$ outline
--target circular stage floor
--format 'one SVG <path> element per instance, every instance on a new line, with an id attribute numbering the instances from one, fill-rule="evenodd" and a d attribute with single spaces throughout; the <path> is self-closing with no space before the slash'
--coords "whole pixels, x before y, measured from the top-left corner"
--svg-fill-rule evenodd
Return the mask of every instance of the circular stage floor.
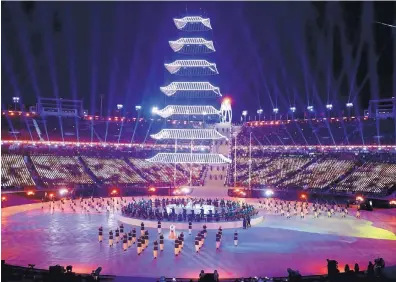
<path id="1" fill-rule="evenodd" d="M 150 246 L 138 257 L 135 245 L 124 252 L 120 242 L 111 249 L 108 245 L 108 232 L 110 228 L 114 230 L 118 224 L 116 214 L 73 212 L 69 210 L 62 211 L 58 209 L 51 213 L 47 203 L 43 210 L 39 209 L 26 210 L 23 206 L 2 209 L 1 252 L 7 263 L 25 266 L 30 263 L 48 270 L 48 266 L 56 264 L 73 266 L 73 271 L 87 273 L 99 266 L 103 267 L 102 274 L 139 277 L 152 277 L 157 278 L 161 276 L 188 278 L 197 276 L 201 269 L 211 273 L 216 268 L 221 277 L 286 276 L 288 267 L 299 270 L 303 275 L 326 273 L 326 258 L 338 260 L 340 270 L 347 262 L 352 268 L 355 263 L 359 263 L 361 269 L 366 269 L 368 262 L 377 257 L 383 257 L 387 266 L 396 265 L 396 234 L 396 210 L 379 210 L 372 212 L 362 212 L 362 219 L 357 219 L 352 216 L 314 219 L 311 214 L 304 219 L 293 217 L 289 220 L 278 215 L 264 213 L 264 221 L 247 230 L 239 229 L 239 244 L 236 248 L 233 243 L 233 229 L 223 230 L 223 238 L 220 250 L 215 249 L 215 230 L 208 230 L 208 235 L 203 248 L 199 254 L 195 254 L 193 237 L 186 234 L 185 245 L 181 255 L 175 258 L 173 250 L 173 241 L 168 240 L 168 230 L 165 230 L 165 249 L 156 260 L 153 259 L 152 244 L 157 230 L 149 227 L 150 237 Z M 98 243 L 98 226 L 104 226 L 104 243 Z M 130 230 L 132 226 L 125 225 L 126 231 Z"/>

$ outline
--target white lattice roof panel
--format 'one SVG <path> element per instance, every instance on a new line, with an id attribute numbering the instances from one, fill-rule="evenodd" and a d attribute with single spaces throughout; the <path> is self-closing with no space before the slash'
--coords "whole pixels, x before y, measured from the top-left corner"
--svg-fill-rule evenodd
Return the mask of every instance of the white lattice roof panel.
<path id="1" fill-rule="evenodd" d="M 160 87 L 161 91 L 168 96 L 172 96 L 173 95 L 178 91 L 211 91 L 215 92 L 220 98 L 222 96 L 219 88 L 212 85 L 211 83 L 207 82 L 173 82 L 169 85 L 164 87 Z"/>
<path id="2" fill-rule="evenodd" d="M 211 106 L 204 105 L 204 106 L 199 105 L 199 106 L 177 105 L 167 105 L 164 109 L 158 110 L 155 113 L 163 118 L 167 118 L 173 115 L 216 115 L 220 114 L 220 111 Z"/>
<path id="3" fill-rule="evenodd" d="M 203 18 L 200 16 L 185 16 L 187 17 L 179 18 L 175 18 L 173 19 L 176 26 L 179 30 L 183 30 L 189 24 L 203 24 L 201 25 L 205 28 L 197 29 L 198 30 L 207 30 L 212 29 L 211 25 L 210 20 L 209 18 Z"/>
<path id="4" fill-rule="evenodd" d="M 154 163 L 175 163 L 179 164 L 181 163 L 204 164 L 224 164 L 231 163 L 231 159 L 228 158 L 220 154 L 213 154 L 209 153 L 205 154 L 193 153 L 194 154 L 188 153 L 159 153 L 151 158 L 146 160 Z"/>
<path id="5" fill-rule="evenodd" d="M 174 52 L 178 52 L 182 50 L 185 46 L 193 45 L 200 46 L 204 46 L 208 49 L 207 52 L 214 52 L 216 51 L 214 47 L 213 41 L 207 40 L 203 38 L 179 38 L 178 40 L 174 41 L 169 41 L 169 44 L 171 48 L 172 48 Z"/>
<path id="6" fill-rule="evenodd" d="M 172 74 L 174 74 L 178 72 L 181 68 L 205 68 L 209 69 L 212 73 L 218 74 L 218 72 L 217 67 L 215 63 L 211 63 L 206 60 L 177 60 L 171 63 L 164 64 L 166 69 Z"/>
<path id="7" fill-rule="evenodd" d="M 223 139 L 227 139 L 224 135 L 220 134 L 217 130 L 213 129 L 162 129 L 159 133 L 150 135 L 154 139 L 173 139 L 196 140 L 210 140 Z"/>

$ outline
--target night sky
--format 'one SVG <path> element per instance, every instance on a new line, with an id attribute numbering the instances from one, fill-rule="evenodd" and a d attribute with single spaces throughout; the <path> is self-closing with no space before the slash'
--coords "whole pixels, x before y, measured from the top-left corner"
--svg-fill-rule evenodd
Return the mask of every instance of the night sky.
<path id="1" fill-rule="evenodd" d="M 267 115 L 277 106 L 282 113 L 295 104 L 298 112 L 304 112 L 308 104 L 312 104 L 321 112 L 327 103 L 333 103 L 335 112 L 342 114 L 348 101 L 353 102 L 356 108 L 366 109 L 369 99 L 388 98 L 396 95 L 396 28 L 388 25 L 396 25 L 396 4 L 391 2 L 354 2 L 348 3 L 324 2 L 89 2 L 2 2 L 1 20 L 2 26 L 2 107 L 6 108 L 12 101 L 13 96 L 21 96 L 22 103 L 27 106 L 34 104 L 38 97 L 54 97 L 83 100 L 85 108 L 92 112 L 99 111 L 100 95 L 104 95 L 104 109 L 114 110 L 117 103 L 124 104 L 127 111 L 133 112 L 135 105 L 142 105 L 145 110 L 155 106 L 164 107 L 164 95 L 158 88 L 181 78 L 167 74 L 163 64 L 179 58 L 169 46 L 168 41 L 196 35 L 178 31 L 171 19 L 191 15 L 199 15 L 210 18 L 213 30 L 203 33 L 203 37 L 214 41 L 216 52 L 208 55 L 193 57 L 206 59 L 217 64 L 219 75 L 201 79 L 220 87 L 221 93 L 232 98 L 235 115 L 239 116 L 241 110 L 247 109 L 252 117 L 258 108 L 262 107 Z"/>

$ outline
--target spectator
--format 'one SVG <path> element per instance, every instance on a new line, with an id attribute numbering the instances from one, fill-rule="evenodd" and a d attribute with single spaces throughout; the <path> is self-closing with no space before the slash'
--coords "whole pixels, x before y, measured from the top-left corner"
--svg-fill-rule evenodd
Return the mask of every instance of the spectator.
<path id="1" fill-rule="evenodd" d="M 199 275 L 199 280 L 203 279 L 203 278 L 205 275 L 204 270 L 201 270 L 201 271 Z"/>
<path id="2" fill-rule="evenodd" d="M 219 275 L 217 271 L 218 270 L 214 270 L 214 281 L 218 282 L 219 280 Z"/>
<path id="3" fill-rule="evenodd" d="M 355 263 L 354 268 L 355 273 L 358 273 L 359 271 L 359 267 L 358 263 Z"/>
<path id="4" fill-rule="evenodd" d="M 350 272 L 350 268 L 348 264 L 346 264 L 344 268 L 344 272 L 346 273 Z"/>

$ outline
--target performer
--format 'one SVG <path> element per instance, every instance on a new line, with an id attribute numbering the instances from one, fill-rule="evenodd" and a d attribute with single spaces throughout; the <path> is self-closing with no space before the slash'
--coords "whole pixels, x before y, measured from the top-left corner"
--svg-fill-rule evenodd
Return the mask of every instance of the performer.
<path id="1" fill-rule="evenodd" d="M 132 243 L 135 244 L 136 242 L 136 230 L 137 229 L 133 228 L 132 233 Z"/>
<path id="2" fill-rule="evenodd" d="M 180 235 L 179 236 L 176 240 L 178 241 L 178 254 L 180 254 L 182 246 L 181 238 Z"/>
<path id="3" fill-rule="evenodd" d="M 128 245 L 127 234 L 124 234 L 123 237 L 123 250 L 126 251 L 128 247 Z"/>
<path id="4" fill-rule="evenodd" d="M 331 214 L 330 210 L 327 211 L 328 217 L 329 218 L 331 218 Z"/>
<path id="5" fill-rule="evenodd" d="M 156 241 L 154 241 L 154 246 L 153 253 L 154 259 L 156 259 L 158 254 L 158 242 Z"/>
<path id="6" fill-rule="evenodd" d="M 360 210 L 358 209 L 356 213 L 356 218 L 360 218 Z"/>
<path id="7" fill-rule="evenodd" d="M 170 227 L 169 239 L 173 240 L 177 238 L 175 230 L 175 226 L 172 224 Z"/>
<path id="8" fill-rule="evenodd" d="M 101 225 L 99 228 L 99 242 L 101 243 L 103 239 L 103 228 Z"/>
<path id="9" fill-rule="evenodd" d="M 145 248 L 147 248 L 149 244 L 149 233 L 147 229 L 145 232 L 145 238 L 144 236 L 145 242 Z"/>
<path id="10" fill-rule="evenodd" d="M 189 221 L 189 235 L 192 235 L 192 223 L 193 222 Z"/>
<path id="11" fill-rule="evenodd" d="M 115 229 L 116 243 L 120 242 L 119 241 L 119 231 L 118 226 L 116 230 Z"/>
<path id="12" fill-rule="evenodd" d="M 137 244 L 137 254 L 140 255 L 141 254 L 142 248 L 141 238 L 139 237 L 137 241 L 138 241 Z"/>
<path id="13" fill-rule="evenodd" d="M 218 250 L 220 246 L 220 235 L 218 232 L 216 235 L 216 250 Z"/>
<path id="14" fill-rule="evenodd" d="M 182 231 L 180 235 L 181 244 L 181 248 L 185 247 L 184 246 L 184 234 Z"/>
<path id="15" fill-rule="evenodd" d="M 110 229 L 109 234 L 109 246 L 112 247 L 113 247 L 113 233 Z"/>
<path id="16" fill-rule="evenodd" d="M 175 257 L 176 256 L 178 256 L 179 247 L 178 240 L 177 238 L 175 241 L 174 250 Z"/>
<path id="17" fill-rule="evenodd" d="M 301 210 L 300 214 L 301 218 L 304 218 L 304 213 L 302 209 Z"/>
<path id="18" fill-rule="evenodd" d="M 120 236 L 123 237 L 124 229 L 124 227 L 122 223 L 120 226 Z"/>
<path id="19" fill-rule="evenodd" d="M 161 222 L 159 219 L 158 224 L 157 228 L 158 226 L 158 234 L 162 233 L 161 232 Z"/>
<path id="20" fill-rule="evenodd" d="M 199 238 L 197 235 L 195 238 L 195 248 L 197 254 L 199 251 Z"/>
<path id="21" fill-rule="evenodd" d="M 234 236 L 234 246 L 237 246 L 238 244 L 238 234 L 236 230 L 235 229 Z"/>
<path id="22" fill-rule="evenodd" d="M 142 221 L 141 226 L 141 235 L 142 237 L 145 233 L 144 234 L 145 227 L 144 229 L 144 224 Z"/>
<path id="23" fill-rule="evenodd" d="M 203 229 L 204 233 L 203 234 L 205 239 L 207 235 L 207 227 L 205 223 L 203 226 Z"/>
<path id="24" fill-rule="evenodd" d="M 197 236 L 199 241 L 199 249 L 201 249 L 203 243 L 202 239 L 202 235 L 200 231 Z"/>
<path id="25" fill-rule="evenodd" d="M 202 245 L 200 246 L 203 246 L 205 241 L 205 233 L 202 229 L 201 233 L 201 237 Z"/>
<path id="26" fill-rule="evenodd" d="M 132 232 L 129 232 L 128 235 L 128 247 L 129 249 L 132 245 Z"/>
<path id="27" fill-rule="evenodd" d="M 162 252 L 164 249 L 164 238 L 163 234 L 160 234 L 160 251 Z"/>
<path id="28" fill-rule="evenodd" d="M 221 237 L 222 235 L 222 227 L 220 226 L 218 231 L 220 235 Z"/>

